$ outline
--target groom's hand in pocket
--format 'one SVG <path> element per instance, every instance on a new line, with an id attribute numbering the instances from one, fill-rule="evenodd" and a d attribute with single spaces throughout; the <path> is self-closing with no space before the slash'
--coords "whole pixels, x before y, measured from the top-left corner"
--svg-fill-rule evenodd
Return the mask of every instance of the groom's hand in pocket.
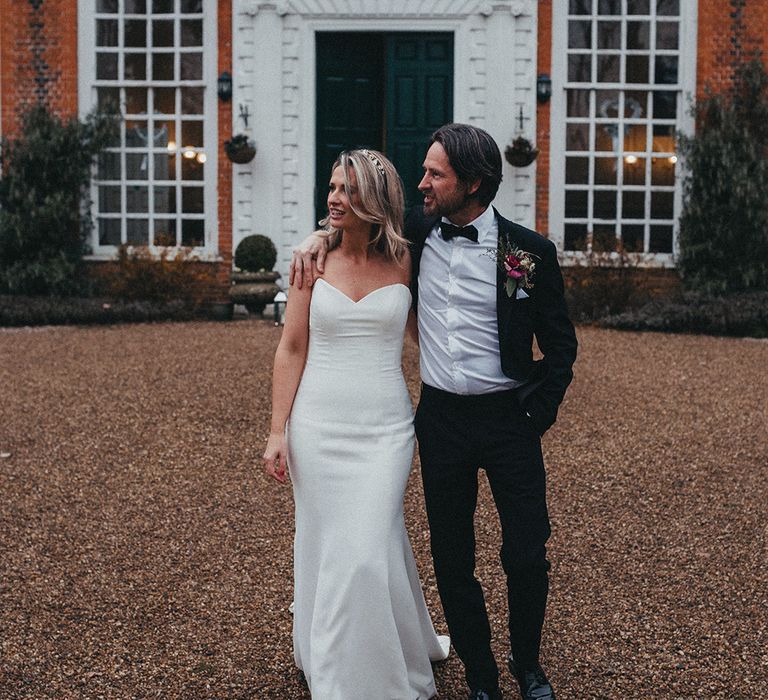
<path id="1" fill-rule="evenodd" d="M 281 433 L 270 433 L 265 451 L 263 456 L 263 460 L 266 473 L 281 483 L 285 483 L 287 470 L 287 444 L 284 431 Z"/>
<path id="2" fill-rule="evenodd" d="M 322 230 L 317 230 L 301 242 L 293 251 L 289 272 L 289 284 L 295 284 L 300 290 L 304 283 L 311 287 L 319 275 L 323 273 L 325 260 L 328 250 L 328 240 L 329 232 Z"/>

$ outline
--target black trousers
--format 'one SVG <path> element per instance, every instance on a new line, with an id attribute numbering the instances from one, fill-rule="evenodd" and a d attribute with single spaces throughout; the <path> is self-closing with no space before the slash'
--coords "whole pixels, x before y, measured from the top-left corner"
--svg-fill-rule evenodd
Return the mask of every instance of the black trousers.
<path id="1" fill-rule="evenodd" d="M 474 574 L 475 564 L 474 514 L 477 500 L 479 468 L 485 469 L 499 516 L 502 530 L 501 562 L 507 578 L 510 646 L 517 664 L 524 669 L 537 664 L 548 589 L 548 568 L 545 544 L 551 532 L 546 503 L 545 473 L 539 437 L 511 391 L 475 396 L 460 396 L 424 385 L 415 420 L 436 580 L 454 649 L 465 665 L 466 678 L 470 688 L 493 688 L 497 685 L 499 672 L 491 650 L 489 622 L 482 589 Z"/>

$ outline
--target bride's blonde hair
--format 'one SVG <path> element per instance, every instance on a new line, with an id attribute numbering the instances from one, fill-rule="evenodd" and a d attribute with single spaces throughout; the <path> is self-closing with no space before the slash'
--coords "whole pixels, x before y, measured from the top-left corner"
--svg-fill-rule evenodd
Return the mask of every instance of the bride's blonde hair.
<path id="1" fill-rule="evenodd" d="M 400 260 L 408 247 L 408 241 L 402 236 L 404 203 L 403 186 L 400 178 L 394 166 L 381 152 L 367 149 L 359 149 L 342 152 L 332 166 L 331 173 L 338 167 L 342 168 L 345 190 L 350 193 L 349 169 L 355 172 L 360 205 L 356 206 L 350 201 L 350 207 L 359 218 L 372 224 L 370 243 L 376 251 L 384 255 L 387 259 Z M 318 223 L 331 234 L 328 241 L 330 250 L 339 245 L 343 231 L 330 225 L 330 216 L 327 216 Z"/>

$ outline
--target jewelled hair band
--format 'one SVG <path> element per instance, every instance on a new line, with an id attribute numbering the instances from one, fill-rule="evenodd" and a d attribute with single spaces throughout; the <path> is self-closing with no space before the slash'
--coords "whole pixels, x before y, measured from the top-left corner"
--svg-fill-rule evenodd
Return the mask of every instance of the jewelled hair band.
<path id="1" fill-rule="evenodd" d="M 385 176 L 385 170 L 383 165 L 381 161 L 377 156 L 367 149 L 362 149 L 362 153 L 366 155 L 370 161 L 374 164 L 378 171 L 382 176 Z"/>

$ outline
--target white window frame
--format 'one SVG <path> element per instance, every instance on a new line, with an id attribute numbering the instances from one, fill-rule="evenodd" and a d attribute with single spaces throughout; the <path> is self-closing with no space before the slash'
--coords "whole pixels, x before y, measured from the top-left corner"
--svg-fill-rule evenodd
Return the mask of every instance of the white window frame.
<path id="1" fill-rule="evenodd" d="M 202 80 L 194 81 L 119 81 L 112 81 L 113 87 L 204 87 L 203 126 L 203 144 L 206 157 L 203 183 L 204 229 L 205 245 L 192 248 L 193 254 L 200 260 L 212 261 L 219 260 L 217 193 L 218 165 L 217 74 L 217 3 L 213 0 L 203 0 L 203 47 L 203 71 Z M 78 1 L 78 96 L 79 112 L 81 119 L 97 105 L 96 73 L 96 0 Z M 99 244 L 97 215 L 98 191 L 94 175 L 91 186 L 92 213 L 94 224 L 90 242 L 92 252 L 86 259 L 105 260 L 114 258 L 118 246 Z M 157 255 L 163 248 L 154 245 L 152 227 L 153 214 L 148 212 L 149 226 L 148 249 Z M 194 18 L 198 16 L 178 13 L 179 0 L 175 0 L 175 13 L 162 16 L 166 18 Z M 155 173 L 149 172 L 147 180 L 139 184 L 152 188 Z M 125 206 L 122 206 L 122 236 L 125 241 L 126 226 Z M 123 17 L 124 0 L 118 0 L 119 12 L 110 17 Z M 175 50 L 178 46 L 178 29 L 173 53 L 178 64 L 179 51 Z M 125 103 L 120 103 L 121 112 L 125 114 Z M 147 0 L 148 13 L 153 0 Z M 100 86 L 110 86 L 104 81 L 100 81 Z M 146 53 L 151 57 L 151 49 L 145 48 Z M 177 112 L 175 118 L 178 122 L 181 115 Z M 125 183 L 125 172 L 123 168 L 122 176 Z M 177 237 L 181 243 L 181 232 Z"/>
<path id="2" fill-rule="evenodd" d="M 562 262 L 567 265 L 579 265 L 586 263 L 587 255 L 583 251 L 564 251 L 565 189 L 565 148 L 567 107 L 566 90 L 568 84 L 568 0 L 555 0 L 553 9 L 552 52 L 551 143 L 549 181 L 550 188 L 548 229 L 551 238 L 561 252 Z M 694 120 L 689 111 L 696 90 L 697 22 L 698 2 L 694 0 L 680 0 L 678 84 L 676 128 L 684 133 L 693 134 Z M 679 219 L 682 208 L 682 161 L 678 160 L 675 175 L 673 202 L 673 241 L 671 253 L 632 252 L 628 255 L 632 262 L 644 267 L 674 267 L 679 253 Z M 612 90 L 653 90 L 652 84 L 614 83 L 575 84 L 585 88 Z M 623 0 L 622 32 L 626 32 L 626 20 L 649 18 L 648 15 L 626 15 L 626 0 Z M 656 0 L 650 0 L 651 12 L 651 31 L 655 31 L 655 16 Z M 649 219 L 650 197 L 646 197 L 646 216 L 644 221 L 652 225 L 656 220 Z M 645 190 L 648 194 L 655 189 L 647 176 Z M 583 153 L 590 156 L 594 154 L 593 140 L 590 140 L 590 150 Z M 595 129 L 595 119 L 590 120 L 590 134 Z M 594 0 L 592 13 L 596 14 L 598 0 Z M 587 184 L 586 189 L 594 192 L 595 184 Z M 591 52 L 595 51 L 594 34 Z M 659 55 L 672 52 L 658 51 Z M 646 234 L 645 247 L 649 243 Z M 594 92 L 590 98 L 594 102 Z M 616 153 L 623 157 L 623 152 Z"/>

